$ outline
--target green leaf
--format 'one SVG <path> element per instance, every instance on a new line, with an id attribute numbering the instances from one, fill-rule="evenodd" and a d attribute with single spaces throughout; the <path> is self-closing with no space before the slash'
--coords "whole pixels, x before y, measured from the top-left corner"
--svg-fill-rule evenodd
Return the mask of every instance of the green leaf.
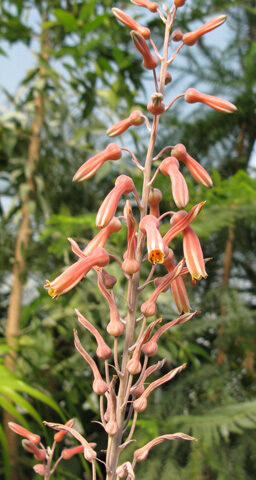
<path id="1" fill-rule="evenodd" d="M 69 13 L 65 11 L 60 9 L 57 9 L 53 12 L 60 24 L 64 26 L 66 30 L 76 32 L 78 27 L 77 22 L 77 21 L 74 17 L 74 16 Z"/>

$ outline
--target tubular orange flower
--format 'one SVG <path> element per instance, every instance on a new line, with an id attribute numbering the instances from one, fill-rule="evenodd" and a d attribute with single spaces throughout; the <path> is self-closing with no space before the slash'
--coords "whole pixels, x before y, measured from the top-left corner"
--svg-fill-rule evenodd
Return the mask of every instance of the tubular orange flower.
<path id="1" fill-rule="evenodd" d="M 198 280 L 202 278 L 202 277 L 206 278 L 207 274 L 205 268 L 205 263 L 202 250 L 199 239 L 195 233 L 189 225 L 182 231 L 183 237 L 183 247 L 184 255 L 188 269 L 192 277 L 192 280 Z M 171 220 L 172 226 L 181 219 L 187 217 L 187 212 L 181 211 L 173 215 Z"/>
<path id="2" fill-rule="evenodd" d="M 113 217 L 109 223 L 97 233 L 95 237 L 90 241 L 83 251 L 84 255 L 88 255 L 92 254 L 96 247 L 104 247 L 107 240 L 110 235 L 117 232 L 121 229 L 122 225 L 119 219 L 115 217 Z"/>
<path id="3" fill-rule="evenodd" d="M 203 103 L 216 110 L 225 113 L 233 113 L 238 109 L 235 105 L 228 101 L 221 98 L 206 94 L 201 93 L 195 89 L 194 88 L 190 88 L 185 92 L 184 97 L 185 101 L 189 103 L 194 103 L 199 102 Z"/>
<path id="4" fill-rule="evenodd" d="M 190 46 L 194 45 L 199 38 L 203 35 L 218 27 L 223 24 L 226 20 L 227 16 L 225 15 L 220 15 L 210 20 L 194 31 L 183 34 L 183 41 L 186 45 Z"/>
<path id="5" fill-rule="evenodd" d="M 125 131 L 131 126 L 138 126 L 144 123 L 145 119 L 142 113 L 138 110 L 134 110 L 129 116 L 128 118 L 124 119 L 110 127 L 106 132 L 108 136 L 112 137 L 117 136 L 124 132 Z"/>
<path id="6" fill-rule="evenodd" d="M 160 166 L 160 171 L 165 175 L 170 177 L 172 188 L 172 192 L 173 198 L 178 208 L 184 208 L 188 204 L 189 198 L 188 188 L 185 180 L 183 176 L 179 170 L 179 163 L 176 157 L 166 157 L 162 162 Z"/>
<path id="7" fill-rule="evenodd" d="M 142 35 L 139 32 L 135 31 L 131 31 L 131 36 L 135 46 L 139 52 L 140 52 L 143 58 L 143 66 L 147 69 L 151 70 L 155 69 L 158 64 L 158 62 L 157 58 L 152 55 L 150 51 L 146 41 Z"/>
<path id="8" fill-rule="evenodd" d="M 136 462 L 145 460 L 146 459 L 151 448 L 161 443 L 166 440 L 170 440 L 181 439 L 191 441 L 195 440 L 196 441 L 197 439 L 186 434 L 180 432 L 176 432 L 178 433 L 162 435 L 154 439 L 149 442 L 144 446 L 139 449 L 135 450 L 134 454 L 134 458 Z"/>
<path id="9" fill-rule="evenodd" d="M 126 273 L 131 275 L 135 273 L 139 270 L 139 264 L 136 258 L 137 237 L 136 236 L 136 221 L 133 215 L 131 205 L 128 199 L 124 208 L 124 215 L 128 229 L 127 240 L 127 250 L 123 256 L 124 260 L 122 264 L 122 270 Z"/>
<path id="10" fill-rule="evenodd" d="M 121 158 L 122 152 L 119 146 L 116 143 L 112 143 L 107 146 L 105 150 L 87 160 L 77 171 L 74 176 L 73 179 L 74 182 L 81 182 L 88 179 L 95 174 L 98 169 L 102 166 L 105 161 L 110 160 L 117 160 Z"/>
<path id="11" fill-rule="evenodd" d="M 121 10 L 117 8 L 112 8 L 112 11 L 115 16 L 119 21 L 133 30 L 134 30 L 140 33 L 145 39 L 149 39 L 150 37 L 150 29 L 147 28 L 140 25 L 133 19 L 127 14 Z"/>
<path id="12" fill-rule="evenodd" d="M 174 301 L 180 314 L 190 312 L 190 308 L 191 309 L 187 292 L 184 282 L 181 275 L 180 275 L 171 282 L 171 288 Z M 176 266 L 173 253 L 171 249 L 169 249 L 169 253 L 165 259 L 164 264 L 168 272 L 172 272 Z"/>
<path id="13" fill-rule="evenodd" d="M 178 222 L 174 224 L 168 232 L 164 235 L 163 240 L 166 245 L 169 245 L 170 242 L 189 225 L 197 216 L 200 212 L 205 203 L 206 202 L 199 202 L 201 203 L 197 204 L 193 207 L 191 209 L 185 217 L 181 217 Z"/>
<path id="14" fill-rule="evenodd" d="M 69 291 L 81 281 L 91 268 L 97 265 L 102 267 L 107 265 L 109 261 L 109 257 L 106 251 L 103 248 L 99 247 L 93 252 L 93 254 L 85 258 L 82 258 L 69 267 L 53 281 L 46 280 L 44 287 L 48 289 L 48 293 L 52 298 L 56 298 L 60 295 L 67 293 Z"/>
<path id="15" fill-rule="evenodd" d="M 158 4 L 157 2 L 153 2 L 149 0 L 131 0 L 132 3 L 139 6 L 147 8 L 149 10 L 154 13 L 156 12 L 158 8 Z"/>
<path id="16" fill-rule="evenodd" d="M 159 205 L 162 199 L 162 193 L 159 189 L 155 188 L 151 188 L 148 201 L 150 208 L 150 215 L 152 215 L 156 217 L 157 219 L 160 216 Z"/>
<path id="17" fill-rule="evenodd" d="M 57 442 L 62 442 L 67 433 L 68 432 L 63 430 L 58 432 L 54 435 L 54 440 Z M 73 427 L 75 422 L 75 420 L 73 419 L 71 419 L 64 424 L 69 427 Z"/>
<path id="18" fill-rule="evenodd" d="M 22 443 L 22 447 L 28 452 L 33 454 L 35 459 L 39 461 L 44 461 L 46 457 L 46 451 L 44 448 L 40 449 L 32 442 L 30 440 L 24 439 L 23 439 L 21 443 Z"/>
<path id="19" fill-rule="evenodd" d="M 17 424 L 13 422 L 8 422 L 8 427 L 15 433 L 21 436 L 26 438 L 31 442 L 36 445 L 40 442 L 41 439 L 39 435 L 34 434 L 18 424 Z"/>
<path id="20" fill-rule="evenodd" d="M 142 218 L 139 227 L 143 234 L 147 236 L 147 240 L 148 260 L 154 264 L 159 263 L 163 263 L 164 259 L 165 246 L 159 230 L 160 226 L 160 222 L 155 216 L 151 215 L 147 215 Z"/>
<path id="21" fill-rule="evenodd" d="M 96 225 L 100 228 L 107 226 L 109 222 L 110 222 L 116 211 L 117 206 L 120 198 L 123 194 L 127 194 L 133 192 L 135 193 L 136 191 L 134 184 L 131 178 L 125 175 L 121 175 L 116 178 L 115 186 L 109 193 L 105 198 L 99 209 L 96 219 Z"/>
<path id="22" fill-rule="evenodd" d="M 193 158 L 188 154 L 184 145 L 182 144 L 177 144 L 172 150 L 172 155 L 178 159 L 178 160 L 183 162 L 189 170 L 194 179 L 200 184 L 210 189 L 213 185 L 212 179 L 204 168 Z"/>

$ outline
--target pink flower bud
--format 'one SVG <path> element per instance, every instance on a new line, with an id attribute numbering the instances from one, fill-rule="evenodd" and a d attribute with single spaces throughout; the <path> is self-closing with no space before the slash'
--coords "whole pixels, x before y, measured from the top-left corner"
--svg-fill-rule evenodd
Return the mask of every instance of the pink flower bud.
<path id="1" fill-rule="evenodd" d="M 106 299 L 107 301 L 110 313 L 110 321 L 107 326 L 107 332 L 112 336 L 117 337 L 121 335 L 123 333 L 124 327 L 123 322 L 122 324 L 120 316 L 115 300 L 114 295 L 109 292 L 104 285 L 99 271 L 98 276 L 98 286 L 101 292 Z"/>
<path id="2" fill-rule="evenodd" d="M 41 461 L 45 460 L 46 456 L 46 452 L 45 449 L 41 449 L 37 448 L 35 444 L 29 440 L 25 439 L 23 439 L 21 443 L 22 443 L 23 448 L 30 453 L 32 453 L 34 456 L 36 460 Z"/>
<path id="3" fill-rule="evenodd" d="M 159 227 L 160 229 L 160 222 L 155 216 L 151 215 L 145 215 L 140 222 L 139 227 L 142 233 L 147 236 L 147 240 L 148 260 L 154 264 L 159 263 L 163 263 L 164 260 L 165 248 L 160 232 Z"/>
<path id="4" fill-rule="evenodd" d="M 182 41 L 183 37 L 183 33 L 179 30 L 177 29 L 173 31 L 171 35 L 171 39 L 175 42 L 177 42 Z"/>
<path id="5" fill-rule="evenodd" d="M 158 115 L 162 114 L 165 110 L 165 106 L 163 102 L 163 96 L 161 93 L 157 92 L 152 95 L 150 100 L 147 106 L 148 111 L 154 115 Z"/>
<path id="6" fill-rule="evenodd" d="M 147 69 L 152 70 L 156 68 L 158 64 L 158 62 L 157 58 L 152 55 L 150 51 L 146 41 L 143 37 L 142 35 L 135 31 L 131 31 L 131 36 L 135 46 L 137 49 L 141 54 L 143 58 L 143 66 Z"/>
<path id="7" fill-rule="evenodd" d="M 128 199 L 124 208 L 124 215 L 128 229 L 127 240 L 127 250 L 124 255 L 124 261 L 122 264 L 122 270 L 127 274 L 131 275 L 135 273 L 139 270 L 139 263 L 136 259 L 137 238 L 136 235 L 136 221 L 133 215 L 131 205 Z"/>
<path id="8" fill-rule="evenodd" d="M 179 314 L 190 312 L 190 305 L 188 296 L 186 288 L 183 280 L 181 276 L 179 276 L 171 282 L 171 287 L 173 298 L 177 307 Z M 165 259 L 164 264 L 168 272 L 172 272 L 176 265 L 174 261 L 174 256 L 172 250 L 169 250 L 169 255 Z"/>
<path id="9" fill-rule="evenodd" d="M 51 281 L 46 280 L 44 287 L 48 289 L 48 293 L 52 298 L 56 298 L 60 295 L 65 294 L 78 284 L 95 265 L 100 266 L 106 266 L 109 261 L 109 257 L 106 251 L 103 248 L 99 247 L 93 252 L 93 254 L 85 258 L 80 259 L 68 268 L 54 280 L 50 282 Z"/>
<path id="10" fill-rule="evenodd" d="M 140 25 L 133 19 L 127 14 L 121 10 L 117 8 L 112 8 L 112 11 L 115 16 L 119 21 L 133 30 L 134 30 L 140 33 L 145 39 L 149 39 L 150 37 L 150 30 L 147 28 Z"/>
<path id="11" fill-rule="evenodd" d="M 189 170 L 194 179 L 200 184 L 201 184 L 206 187 L 210 188 L 214 185 L 211 178 L 205 169 L 194 159 L 186 152 L 186 150 L 185 146 L 181 144 L 177 144 L 172 150 L 172 155 L 184 163 Z"/>
<path id="12" fill-rule="evenodd" d="M 181 439 L 189 441 L 197 440 L 197 439 L 188 435 L 184 434 L 180 432 L 178 432 L 173 434 L 168 434 L 160 436 L 147 443 L 144 447 L 142 447 L 139 449 L 135 450 L 134 455 L 134 461 L 135 459 L 137 463 L 146 459 L 151 448 L 161 443 L 166 440 L 170 440 Z"/>
<path id="13" fill-rule="evenodd" d="M 67 433 L 67 431 L 63 430 L 58 432 L 54 435 L 54 440 L 57 442 L 61 442 L 64 438 Z M 65 425 L 73 428 L 75 421 L 74 419 L 70 419 Z"/>
<path id="14" fill-rule="evenodd" d="M 221 98 L 206 94 L 201 93 L 195 89 L 193 88 L 189 88 L 185 93 L 184 98 L 186 102 L 191 103 L 201 102 L 218 111 L 226 113 L 234 113 L 237 109 L 237 107 L 230 102 Z"/>
<path id="15" fill-rule="evenodd" d="M 109 193 L 106 197 L 101 205 L 96 218 L 96 225 L 100 228 L 104 227 L 110 222 L 116 211 L 118 203 L 120 198 L 123 194 L 127 194 L 136 191 L 134 184 L 131 178 L 125 175 L 121 175 L 116 179 L 115 186 Z"/>
<path id="16" fill-rule="evenodd" d="M 98 169 L 102 166 L 105 161 L 110 160 L 117 160 L 121 158 L 122 152 L 119 146 L 114 143 L 112 143 L 107 146 L 105 150 L 87 160 L 77 171 L 73 178 L 73 182 L 81 182 L 88 179 L 95 174 Z"/>
<path id="17" fill-rule="evenodd" d="M 117 136 L 124 132 L 125 131 L 131 126 L 138 126 L 142 124 L 145 120 L 143 114 L 138 110 L 134 110 L 130 115 L 129 117 L 115 124 L 106 131 L 107 135 L 111 137 Z"/>
<path id="18" fill-rule="evenodd" d="M 147 378 L 155 371 L 162 368 L 165 362 L 165 359 L 164 359 L 156 363 L 147 368 L 139 378 L 137 382 L 132 386 L 131 391 L 132 394 L 134 398 L 137 398 L 141 396 L 145 389 L 144 387 L 144 383 Z"/>
<path id="19" fill-rule="evenodd" d="M 157 12 L 158 7 L 158 3 L 157 2 L 153 2 L 149 0 L 132 0 L 130 1 L 136 5 L 147 8 L 149 10 L 154 13 Z"/>
<path id="20" fill-rule="evenodd" d="M 199 38 L 203 35 L 218 27 L 223 24 L 226 20 L 227 16 L 225 15 L 220 15 L 210 20 L 194 31 L 186 33 L 183 36 L 183 40 L 184 44 L 190 46 L 194 45 Z"/>
<path id="21" fill-rule="evenodd" d="M 61 453 L 61 457 L 65 460 L 67 460 L 73 457 L 74 455 L 83 453 L 84 451 L 84 446 L 82 445 L 81 445 L 68 449 L 63 449 Z"/>
<path id="22" fill-rule="evenodd" d="M 181 7 L 185 4 L 186 0 L 174 0 L 174 4 L 176 7 L 177 8 Z"/>
<path id="23" fill-rule="evenodd" d="M 161 317 L 148 326 L 146 330 L 138 341 L 134 351 L 133 354 L 132 358 L 127 362 L 127 370 L 133 375 L 140 373 L 142 366 L 141 368 L 140 358 L 141 350 L 144 343 L 149 337 L 153 329 L 156 325 L 162 321 Z"/>
<path id="24" fill-rule="evenodd" d="M 168 244 L 180 233 L 188 226 L 189 226 L 200 212 L 205 203 L 206 202 L 200 202 L 200 203 L 191 208 L 191 209 L 185 217 L 181 217 L 178 222 L 174 224 L 168 232 L 164 235 L 163 240 L 166 245 L 170 245 Z"/>
<path id="25" fill-rule="evenodd" d="M 148 201 L 150 208 L 150 215 L 152 215 L 156 217 L 157 219 L 160 216 L 159 205 L 162 199 L 162 193 L 159 189 L 155 188 L 151 188 Z"/>
<path id="26" fill-rule="evenodd" d="M 116 395 L 114 389 L 117 378 L 117 376 L 114 376 L 109 386 L 109 394 L 107 395 L 108 405 L 107 403 L 108 417 L 109 417 L 107 422 L 104 428 L 108 435 L 112 436 L 116 434 L 118 430 L 118 426 L 116 420 Z"/>
<path id="27" fill-rule="evenodd" d="M 13 422 L 8 422 L 8 427 L 15 433 L 26 438 L 35 445 L 39 443 L 41 440 L 40 436 L 29 431 L 20 425 Z"/>
<path id="28" fill-rule="evenodd" d="M 76 315 L 77 313 L 79 323 L 85 328 L 93 334 L 95 338 L 97 343 L 97 347 L 96 354 L 99 358 L 105 360 L 109 358 L 112 354 L 112 350 L 108 347 L 101 335 L 98 331 L 77 309 L 75 309 Z"/>
<path id="29" fill-rule="evenodd" d="M 92 358 L 84 349 L 81 344 L 77 334 L 76 330 L 74 330 L 74 343 L 75 347 L 80 354 L 90 366 L 94 376 L 93 389 L 94 392 L 99 395 L 103 395 L 108 389 L 108 385 L 106 383 L 102 378 L 97 366 L 95 362 Z"/>
<path id="30" fill-rule="evenodd" d="M 95 249 L 96 248 L 100 246 L 100 247 L 104 247 L 107 240 L 110 235 L 117 232 L 121 229 L 122 225 L 119 219 L 115 217 L 113 217 L 109 223 L 97 233 L 95 237 L 91 240 L 83 251 L 83 252 L 86 256 L 92 254 Z"/>
<path id="31" fill-rule="evenodd" d="M 163 160 L 160 166 L 160 171 L 165 175 L 170 177 L 172 188 L 172 192 L 173 198 L 178 208 L 184 208 L 188 204 L 189 198 L 188 188 L 185 180 L 183 176 L 179 170 L 179 163 L 177 159 L 173 157 L 168 157 Z"/>
<path id="32" fill-rule="evenodd" d="M 36 471 L 34 472 L 41 476 L 44 476 L 46 472 L 46 468 L 45 465 L 41 464 L 37 464 L 33 466 L 33 470 Z"/>

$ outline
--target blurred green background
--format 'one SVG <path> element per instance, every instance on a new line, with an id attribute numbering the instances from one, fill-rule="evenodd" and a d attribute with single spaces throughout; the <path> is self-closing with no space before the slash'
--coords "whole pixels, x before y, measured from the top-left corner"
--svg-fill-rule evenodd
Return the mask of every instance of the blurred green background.
<path id="1" fill-rule="evenodd" d="M 73 174 L 84 161 L 110 143 L 105 132 L 110 125 L 127 116 L 135 105 L 147 113 L 146 104 L 154 89 L 150 74 L 142 69 L 141 60 L 130 39 L 129 31 L 113 19 L 111 7 L 128 7 L 141 23 L 150 27 L 156 44 L 161 45 L 164 27 L 160 20 L 127 2 L 103 0 L 70 1 L 2 0 L 0 7 L 0 53 L 4 62 L 0 106 L 0 181 L 1 277 L 0 370 L 1 443 L 0 476 L 3 480 L 20 480 L 37 477 L 31 467 L 35 463 L 4 426 L 10 415 L 35 433 L 42 433 L 43 443 L 51 444 L 52 433 L 42 427 L 41 420 L 58 421 L 76 417 L 78 427 L 88 440 L 97 442 L 99 451 L 105 448 L 106 439 L 99 425 L 90 422 L 98 419 L 97 400 L 91 392 L 91 375 L 73 348 L 72 330 L 77 324 L 74 312 L 76 307 L 104 333 L 108 309 L 97 289 L 93 272 L 71 292 L 54 302 L 43 289 L 45 278 L 54 279 L 64 266 L 75 261 L 66 238 L 71 236 L 82 246 L 96 233 L 95 216 L 101 202 L 120 172 L 132 175 L 137 187 L 141 188 L 141 177 L 124 154 L 121 161 L 106 165 L 89 181 L 82 184 L 72 184 Z M 185 47 L 172 66 L 173 81 L 166 90 L 167 100 L 191 85 L 206 93 L 222 96 L 237 105 L 239 111 L 233 115 L 225 115 L 203 106 L 189 106 L 180 101 L 162 119 L 155 153 L 166 145 L 182 142 L 193 156 L 213 175 L 214 189 L 208 190 L 195 184 L 185 171 L 190 191 L 190 206 L 205 199 L 207 203 L 193 226 L 200 238 L 205 256 L 214 258 L 207 264 L 208 278 L 193 286 L 187 283 L 193 308 L 201 313 L 192 321 L 167 333 L 162 339 L 157 359 L 166 358 L 166 370 L 188 361 L 187 370 L 175 381 L 155 393 L 146 412 L 139 417 L 136 448 L 158 435 L 180 431 L 196 436 L 200 441 L 192 445 L 181 441 L 159 445 L 136 470 L 141 480 L 231 480 L 253 480 L 256 475 L 256 390 L 255 357 L 256 338 L 255 321 L 256 297 L 256 179 L 255 175 L 256 99 L 255 61 L 256 53 L 256 1 L 187 0 L 186 5 L 178 11 L 174 27 L 186 32 L 195 28 L 215 15 L 228 13 L 228 20 L 221 28 L 200 39 L 195 47 Z M 118 144 L 132 148 L 142 162 L 145 156 L 147 136 L 143 125 L 117 139 Z M 90 478 L 88 466 L 79 457 L 62 463 L 54 479 Z M 169 292 L 160 296 L 158 310 L 167 322 L 176 317 L 176 311 Z M 126 285 L 116 264 L 112 263 L 108 270 L 118 278 L 115 294 L 123 315 Z M 126 233 L 125 228 L 109 239 L 108 250 L 121 257 L 125 249 Z M 155 185 L 163 190 L 162 212 L 174 208 L 167 179 L 160 176 Z M 5 61 L 17 51 L 20 55 L 17 79 L 22 78 L 14 89 L 15 66 Z M 90 354 L 94 355 L 95 346 L 89 334 L 80 330 L 80 335 Z M 182 245 L 180 236 L 172 243 L 177 258 L 182 258 Z M 127 461 L 134 445 L 121 457 Z M 10 454 L 18 461 L 11 468 Z M 143 294 L 145 300 L 151 290 L 150 286 Z M 73 445 L 71 438 L 66 438 L 66 446 Z M 149 271 L 145 265 L 143 276 Z M 99 471 L 99 480 L 105 476 Z"/>

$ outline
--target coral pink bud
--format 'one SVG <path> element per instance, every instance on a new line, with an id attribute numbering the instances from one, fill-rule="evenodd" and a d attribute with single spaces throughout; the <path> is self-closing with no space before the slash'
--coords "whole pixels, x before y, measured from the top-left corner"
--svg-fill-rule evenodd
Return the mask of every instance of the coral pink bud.
<path id="1" fill-rule="evenodd" d="M 193 280 L 194 279 L 198 280 L 202 278 L 202 277 L 206 278 L 207 274 L 205 268 L 205 263 L 202 250 L 199 239 L 191 227 L 187 227 L 183 232 L 183 247 L 186 264 L 191 275 Z"/>
<path id="2" fill-rule="evenodd" d="M 41 439 L 39 435 L 34 434 L 18 424 L 17 424 L 13 422 L 8 422 L 8 427 L 15 433 L 26 438 L 35 445 L 39 443 Z"/>
<path id="3" fill-rule="evenodd" d="M 133 19 L 127 14 L 121 10 L 117 8 L 112 8 L 112 11 L 115 16 L 119 21 L 133 30 L 134 30 L 140 33 L 145 39 L 149 39 L 150 37 L 150 29 L 147 28 L 140 25 Z"/>
<path id="4" fill-rule="evenodd" d="M 67 293 L 69 291 L 80 282 L 89 271 L 92 268 L 97 265 L 102 267 L 107 265 L 109 261 L 109 257 L 106 251 L 103 248 L 99 247 L 93 252 L 93 254 L 85 258 L 80 259 L 68 268 L 54 280 L 50 282 L 51 281 L 46 280 L 44 287 L 48 289 L 48 293 L 52 298 L 56 298 L 60 295 Z"/>
<path id="5" fill-rule="evenodd" d="M 152 55 L 150 51 L 146 41 L 143 37 L 142 35 L 135 31 L 131 31 L 131 36 L 135 46 L 137 49 L 141 54 L 143 58 L 143 66 L 147 69 L 152 70 L 156 68 L 158 64 L 158 62 L 157 58 Z"/>
<path id="6" fill-rule="evenodd" d="M 98 273 L 98 286 L 101 292 L 106 299 L 107 301 L 110 313 L 110 321 L 107 326 L 107 332 L 112 336 L 117 337 L 119 336 L 123 333 L 124 327 L 123 323 L 121 321 L 120 315 L 115 301 L 114 294 L 111 294 L 106 288 L 103 283 L 100 273 Z"/>
<path id="7" fill-rule="evenodd" d="M 118 203 L 120 198 L 123 194 L 127 194 L 133 192 L 135 193 L 136 191 L 134 184 L 131 178 L 125 175 L 121 175 L 116 179 L 115 186 L 109 193 L 101 205 L 96 218 L 96 225 L 100 228 L 104 227 L 110 222 L 116 211 Z"/>
<path id="8" fill-rule="evenodd" d="M 61 457 L 65 460 L 67 460 L 73 457 L 74 455 L 83 453 L 84 451 L 84 446 L 82 445 L 81 445 L 68 449 L 63 449 L 61 453 Z"/>
<path id="9" fill-rule="evenodd" d="M 135 411 L 139 412 L 143 412 L 147 407 L 147 399 L 151 392 L 156 388 L 165 383 L 173 378 L 185 368 L 186 368 L 186 364 L 184 364 L 172 370 L 162 377 L 153 382 L 148 386 L 140 397 L 133 402 L 133 406 Z"/>
<path id="10" fill-rule="evenodd" d="M 199 38 L 203 35 L 218 27 L 223 24 L 226 20 L 227 16 L 225 15 L 220 15 L 210 20 L 194 31 L 186 33 L 183 36 L 183 40 L 184 44 L 190 46 L 194 45 Z"/>
<path id="11" fill-rule="evenodd" d="M 43 423 L 49 427 L 54 429 L 57 430 L 65 430 L 75 437 L 76 438 L 84 448 L 84 456 L 87 461 L 92 462 L 96 459 L 97 453 L 93 449 L 90 443 L 88 443 L 84 437 L 78 432 L 74 429 L 65 425 L 49 422 L 44 421 Z"/>
<path id="12" fill-rule="evenodd" d="M 113 137 L 119 135 L 125 131 L 131 126 L 138 126 L 142 124 L 145 120 L 143 114 L 138 110 L 134 110 L 130 115 L 129 117 L 115 124 L 111 127 L 106 132 L 108 136 Z"/>
<path id="13" fill-rule="evenodd" d="M 41 476 L 44 476 L 46 472 L 46 468 L 45 465 L 41 464 L 37 464 L 33 466 L 33 468 L 35 472 L 36 473 Z"/>
<path id="14" fill-rule="evenodd" d="M 104 286 L 108 289 L 112 289 L 116 283 L 117 282 L 117 278 L 114 276 L 110 274 L 104 269 L 101 270 L 102 276 L 102 278 Z"/>
<path id="15" fill-rule="evenodd" d="M 147 240 L 148 260 L 154 264 L 159 263 L 163 263 L 164 259 L 165 249 L 164 243 L 159 230 L 160 226 L 160 222 L 155 216 L 151 215 L 145 215 L 140 222 L 139 227 L 143 234 L 147 236 Z"/>
<path id="16" fill-rule="evenodd" d="M 98 331 L 77 309 L 75 309 L 75 313 L 77 314 L 78 320 L 81 325 L 93 334 L 95 338 L 97 343 L 97 347 L 96 354 L 99 358 L 105 360 L 109 358 L 112 354 L 112 350 L 108 347 L 104 340 Z"/>
<path id="17" fill-rule="evenodd" d="M 21 443 L 22 443 L 23 448 L 27 451 L 33 454 L 36 459 L 36 460 L 41 461 L 45 460 L 46 456 L 46 452 L 45 449 L 41 449 L 37 448 L 35 444 L 29 440 L 25 439 L 23 439 Z"/>
<path id="18" fill-rule="evenodd" d="M 211 177 L 209 175 L 205 169 L 193 158 L 189 155 L 187 153 L 185 160 L 183 160 L 184 163 L 189 170 L 194 179 L 200 184 L 208 188 L 212 188 L 213 184 Z"/>
<path id="19" fill-rule="evenodd" d="M 186 0 L 174 0 L 174 4 L 176 7 L 177 8 L 181 7 L 185 4 Z"/>
<path id="20" fill-rule="evenodd" d="M 136 259 L 136 249 L 137 245 L 136 228 L 136 221 L 133 215 L 131 205 L 128 199 L 124 208 L 124 215 L 128 229 L 127 240 L 127 250 L 124 255 L 124 261 L 122 264 L 122 270 L 126 273 L 131 275 L 135 273 L 139 270 L 139 263 Z"/>
<path id="21" fill-rule="evenodd" d="M 157 219 L 160 216 L 159 205 L 162 199 L 162 193 L 159 189 L 155 188 L 151 188 L 148 201 L 150 208 L 150 215 L 152 215 L 156 217 Z"/>
<path id="22" fill-rule="evenodd" d="M 234 113 L 237 109 L 237 107 L 230 102 L 221 98 L 206 94 L 201 93 L 195 89 L 193 88 L 189 88 L 185 93 L 184 98 L 186 102 L 191 103 L 201 102 L 218 111 L 226 113 Z"/>
<path id="23" fill-rule="evenodd" d="M 57 432 L 54 436 L 54 440 L 57 442 L 61 442 L 64 438 L 67 433 L 67 431 L 63 431 L 65 430 Z M 65 425 L 71 427 L 73 427 L 75 422 L 75 420 L 74 419 L 70 419 Z"/>
<path id="24" fill-rule="evenodd" d="M 138 380 L 133 386 L 131 389 L 131 394 L 132 392 L 133 397 L 137 398 L 142 395 L 145 389 L 144 387 L 144 383 L 148 376 L 149 376 L 155 371 L 162 368 L 165 363 L 165 359 L 164 359 L 152 365 L 145 370 Z"/>
<path id="25" fill-rule="evenodd" d="M 132 0 L 130 1 L 136 5 L 147 8 L 149 10 L 154 13 L 157 12 L 158 7 L 158 3 L 157 2 L 153 2 L 149 0 Z"/>
<path id="26" fill-rule="evenodd" d="M 201 203 L 197 204 L 193 207 L 191 209 L 184 218 L 183 215 L 171 228 L 164 236 L 163 239 L 164 243 L 167 245 L 180 233 L 188 226 L 189 226 L 200 212 L 205 203 L 206 202 L 199 202 Z"/>
<path id="27" fill-rule="evenodd" d="M 114 389 L 115 384 L 118 376 L 114 376 L 109 386 L 109 395 L 107 396 L 108 402 L 108 412 L 109 418 L 107 423 L 104 428 L 108 435 L 112 436 L 116 434 L 118 430 L 118 426 L 116 420 L 116 395 Z"/>
<path id="28" fill-rule="evenodd" d="M 149 337 L 153 329 L 156 325 L 162 321 L 161 317 L 148 326 L 146 330 L 137 343 L 132 357 L 127 363 L 127 370 L 133 375 L 140 373 L 142 366 L 141 368 L 140 358 L 141 350 L 144 343 Z"/>
<path id="29" fill-rule="evenodd" d="M 188 296 L 187 291 L 185 285 L 181 276 L 179 276 L 171 282 L 171 287 L 173 298 L 177 307 L 179 314 L 190 312 L 190 305 Z M 176 265 L 174 261 L 174 256 L 172 251 L 170 248 L 169 254 L 165 259 L 164 264 L 168 272 L 172 272 Z"/>
<path id="30" fill-rule="evenodd" d="M 187 153 L 186 147 L 183 144 L 179 143 L 178 145 L 177 143 L 171 151 L 171 155 L 175 157 L 180 161 L 184 161 L 186 157 Z"/>
<path id="31" fill-rule="evenodd" d="M 97 366 L 95 362 L 92 358 L 84 349 L 81 344 L 77 334 L 76 330 L 74 330 L 74 344 L 76 349 L 90 366 L 94 376 L 93 389 L 94 392 L 99 395 L 103 395 L 108 389 L 108 387 L 106 383 L 102 378 Z"/>
<path id="32" fill-rule="evenodd" d="M 152 95 L 150 100 L 147 106 L 148 111 L 154 115 L 158 115 L 162 114 L 165 110 L 165 106 L 163 102 L 163 96 L 161 93 L 157 92 Z"/>
<path id="33" fill-rule="evenodd" d="M 177 29 L 173 31 L 171 35 L 171 39 L 175 42 L 177 42 L 182 41 L 183 37 L 183 33 L 179 30 Z"/>
<path id="34" fill-rule="evenodd" d="M 107 240 L 110 235 L 117 232 L 121 229 L 122 225 L 119 219 L 115 217 L 113 217 L 109 223 L 97 233 L 95 237 L 91 240 L 83 251 L 84 255 L 89 255 L 98 247 L 104 247 Z"/>
<path id="35" fill-rule="evenodd" d="M 77 171 L 73 178 L 73 182 L 81 182 L 88 179 L 95 174 L 98 169 L 102 166 L 105 161 L 110 160 L 117 160 L 121 158 L 122 152 L 119 146 L 114 143 L 112 143 L 107 146 L 105 150 L 87 160 Z"/>
<path id="36" fill-rule="evenodd" d="M 176 205 L 180 208 L 184 208 L 188 204 L 189 198 L 188 188 L 185 180 L 183 176 L 179 170 L 179 164 L 178 160 L 174 157 L 167 157 L 162 162 L 160 166 L 160 171 L 165 175 L 170 177 L 172 189 L 172 194 Z"/>
<path id="37" fill-rule="evenodd" d="M 196 310 L 195 312 L 191 313 L 187 313 L 179 317 L 172 321 L 167 323 L 159 328 L 156 332 L 147 343 L 144 344 L 141 349 L 144 354 L 148 356 L 152 356 L 156 354 L 158 349 L 158 345 L 157 343 L 162 334 L 166 332 L 171 327 L 185 323 L 191 319 L 197 312 Z"/>
<path id="38" fill-rule="evenodd" d="M 161 443 L 166 440 L 170 440 L 181 439 L 189 441 L 196 441 L 197 439 L 195 438 L 180 432 L 179 432 L 172 434 L 168 434 L 160 436 L 147 443 L 144 447 L 142 447 L 139 449 L 135 450 L 134 455 L 134 459 L 137 463 L 146 459 L 151 448 Z"/>

